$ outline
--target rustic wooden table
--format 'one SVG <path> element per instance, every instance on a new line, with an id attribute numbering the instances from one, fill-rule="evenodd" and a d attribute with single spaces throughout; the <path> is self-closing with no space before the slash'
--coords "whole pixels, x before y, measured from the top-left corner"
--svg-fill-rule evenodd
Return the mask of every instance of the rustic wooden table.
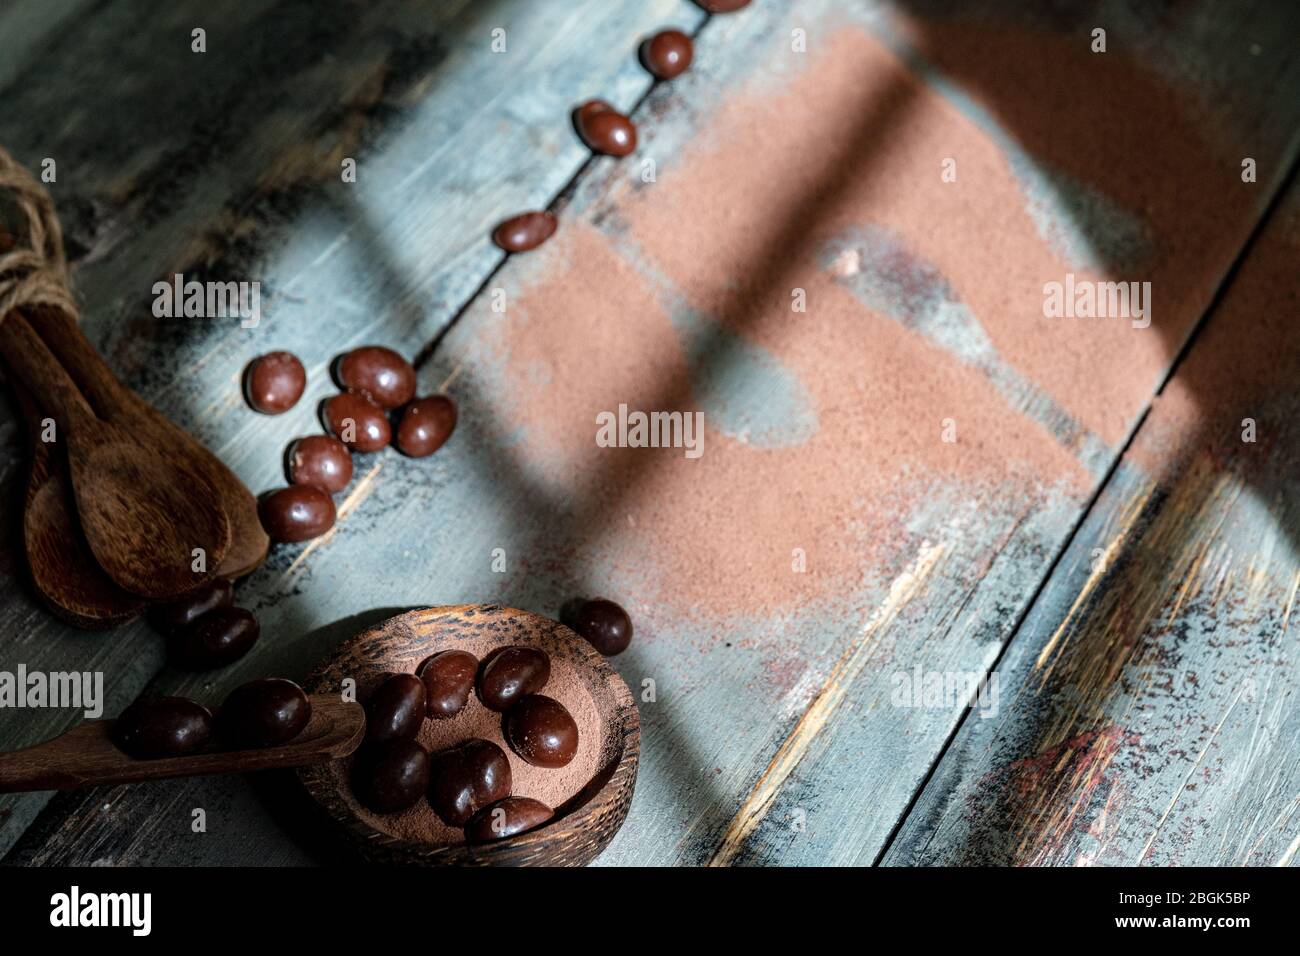
<path id="1" fill-rule="evenodd" d="M 994 2 L 770 0 L 712 19 L 686 0 L 309 3 L 49 0 L 0 8 L 0 142 L 32 169 L 49 156 L 87 332 L 126 381 L 210 445 L 257 491 L 280 484 L 283 445 L 311 431 L 332 355 L 370 341 L 418 356 L 422 390 L 448 389 L 463 412 L 455 438 L 431 460 L 363 456 L 333 532 L 305 546 L 281 547 L 238 591 L 265 635 L 237 666 L 196 677 L 164 667 L 160 640 L 141 623 L 94 635 L 62 627 L 32 599 L 14 543 L 5 541 L 0 669 L 103 671 L 110 714 L 147 690 L 210 699 L 254 675 L 299 676 L 359 627 L 408 606 L 490 601 L 553 614 L 569 595 L 604 593 L 630 608 L 639 636 L 615 665 L 641 699 L 643 756 L 634 808 L 601 864 L 1295 864 L 1300 841 L 1300 558 L 1300 339 L 1299 8 L 1292 3 L 1080 4 L 1046 13 Z M 0 850 L 9 864 L 299 864 L 340 858 L 290 779 L 209 778 L 0 800 Z M 173 274 L 262 282 L 263 321 L 154 319 L 152 283 Z M 618 407 L 705 412 L 704 454 L 596 447 L 595 415 Z M 1043 317 L 1044 282 L 1076 279 L 1150 281 L 1151 321 Z M 292 349 L 309 368 L 309 393 L 291 414 L 265 419 L 240 401 L 239 373 L 254 354 Z M 642 144 L 627 160 L 591 159 L 570 128 L 569 109 L 594 96 L 635 112 Z M 654 88 L 634 55 L 639 39 L 667 24 L 698 34 L 692 71 Z M 487 237 L 506 214 L 550 205 L 562 221 L 551 244 L 506 262 Z M 57 734 L 81 714 L 44 708 L 0 712 L 0 748 L 17 748 Z M 4 413 L 4 506 L 12 520 L 25 473 L 20 428 Z M 967 699 L 962 680 L 992 674 L 982 697 Z M 207 53 L 190 51 L 194 28 L 207 30 Z M 341 181 L 343 158 L 357 159 L 357 182 Z"/>

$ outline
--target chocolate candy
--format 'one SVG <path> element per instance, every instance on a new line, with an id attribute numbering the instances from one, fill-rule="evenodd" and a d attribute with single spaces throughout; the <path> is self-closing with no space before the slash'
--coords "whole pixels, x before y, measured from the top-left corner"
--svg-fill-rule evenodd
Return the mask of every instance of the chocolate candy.
<path id="1" fill-rule="evenodd" d="M 564 706 L 554 699 L 536 693 L 520 699 L 506 714 L 506 737 L 515 753 L 528 763 L 545 768 L 558 768 L 567 765 L 577 752 L 579 735 L 576 722 Z"/>
<path id="2" fill-rule="evenodd" d="M 260 627 L 255 616 L 248 610 L 236 607 L 225 607 L 213 609 L 168 639 L 168 660 L 175 666 L 187 670 L 202 671 L 226 666 L 244 656 L 259 639 Z"/>
<path id="3" fill-rule="evenodd" d="M 351 455 L 346 446 L 335 437 L 327 435 L 313 435 L 298 439 L 290 445 L 286 456 L 288 477 L 291 484 L 312 486 L 331 494 L 343 490 L 352 478 L 353 466 Z"/>
<path id="4" fill-rule="evenodd" d="M 556 217 L 548 211 L 534 211 L 521 214 L 506 220 L 496 227 L 492 235 L 493 242 L 502 249 L 511 253 L 531 250 L 539 246 L 552 236 L 556 230 L 558 223 Z"/>
<path id="5" fill-rule="evenodd" d="M 511 795 L 511 772 L 507 756 L 501 748 L 489 741 L 475 738 L 434 754 L 431 759 L 429 802 L 433 809 L 444 822 L 451 826 L 464 826 L 476 811 Z"/>
<path id="6" fill-rule="evenodd" d="M 478 666 L 478 659 L 468 652 L 457 650 L 447 650 L 434 655 L 425 661 L 419 669 L 419 675 L 425 688 L 427 716 L 436 720 L 448 719 L 457 715 L 465 706 L 473 688 Z"/>
<path id="7" fill-rule="evenodd" d="M 353 766 L 352 781 L 354 793 L 363 805 L 377 813 L 391 813 L 410 807 L 424 796 L 428 787 L 430 765 L 428 752 L 418 742 L 408 739 L 397 739 L 363 748 Z"/>
<path id="8" fill-rule="evenodd" d="M 413 366 L 392 349 L 379 346 L 365 346 L 353 350 L 342 357 L 337 366 L 337 378 L 344 388 L 363 394 L 381 408 L 389 410 L 399 407 L 415 396 L 416 376 Z"/>
<path id="9" fill-rule="evenodd" d="M 589 148 L 596 152 L 619 157 L 628 155 L 635 149 L 637 141 L 636 127 L 628 117 L 618 112 L 607 102 L 594 100 L 580 106 L 575 113 L 575 124 L 577 131 Z"/>
<path id="10" fill-rule="evenodd" d="M 231 605 L 233 601 L 233 587 L 230 581 L 222 578 L 214 578 L 195 590 L 173 601 L 154 605 L 148 610 L 148 620 L 153 627 L 164 635 L 171 635 L 185 628 L 195 620 L 214 609 Z"/>
<path id="11" fill-rule="evenodd" d="M 366 742 L 373 744 L 398 739 L 412 739 L 417 735 L 426 712 L 426 705 L 424 684 L 414 674 L 396 674 L 384 681 L 374 692 L 366 704 Z"/>
<path id="12" fill-rule="evenodd" d="M 179 756 L 196 751 L 208 743 L 212 730 L 212 715 L 205 707 L 189 699 L 178 697 L 161 697 L 136 701 L 124 710 L 112 727 L 112 739 L 121 750 L 134 757 L 145 759 Z"/>
<path id="13" fill-rule="evenodd" d="M 736 11 L 745 7 L 749 4 L 750 0 L 695 0 L 704 10 L 710 13 L 727 13 Z"/>
<path id="14" fill-rule="evenodd" d="M 577 602 L 565 607 L 561 616 L 563 622 L 585 639 L 603 655 L 612 656 L 622 652 L 629 645 L 633 635 L 633 625 L 626 611 L 614 602 L 602 598 Z"/>
<path id="15" fill-rule="evenodd" d="M 237 688 L 227 696 L 217 716 L 216 725 L 219 734 L 228 745 L 240 748 L 259 748 L 286 743 L 298 735 L 308 723 L 311 713 L 310 699 L 297 684 L 286 679 L 271 678 L 251 681 Z"/>
<path id="16" fill-rule="evenodd" d="M 246 399 L 252 408 L 259 412 L 270 415 L 283 413 L 295 405 L 303 393 L 306 382 L 306 371 L 299 359 L 289 352 L 280 351 L 266 354 L 257 358 L 247 366 L 244 382 Z"/>
<path id="17" fill-rule="evenodd" d="M 485 658 L 479 674 L 477 688 L 480 701 L 491 710 L 504 713 L 517 700 L 544 687 L 550 676 L 549 659 L 545 653 L 533 648 L 521 646 L 511 646 L 495 650 Z"/>
<path id="18" fill-rule="evenodd" d="M 666 80 L 674 78 L 684 72 L 691 64 L 693 57 L 693 43 L 689 36 L 679 30 L 665 30 L 653 36 L 642 45 L 640 53 L 643 64 L 651 73 L 660 79 Z"/>
<path id="19" fill-rule="evenodd" d="M 272 539 L 279 542 L 298 542 L 317 537 L 332 528 L 336 517 L 336 510 L 333 500 L 328 493 L 312 485 L 292 485 L 264 495 L 259 502 L 259 515 L 263 528 Z"/>
<path id="20" fill-rule="evenodd" d="M 366 396 L 358 392 L 346 392 L 329 398 L 323 405 L 323 419 L 327 429 L 348 447 L 358 452 L 375 452 L 386 446 L 391 441 L 391 425 L 383 410 Z"/>
<path id="21" fill-rule="evenodd" d="M 473 816 L 465 827 L 466 840 L 471 843 L 483 843 L 516 835 L 538 827 L 550 820 L 554 814 L 551 808 L 532 798 L 511 796 L 481 810 Z"/>
<path id="22" fill-rule="evenodd" d="M 425 457 L 436 451 L 447 441 L 455 427 L 457 419 L 457 409 L 455 404 L 448 396 L 436 395 L 415 400 L 405 409 L 398 428 L 396 444 L 400 451 L 411 457 Z"/>

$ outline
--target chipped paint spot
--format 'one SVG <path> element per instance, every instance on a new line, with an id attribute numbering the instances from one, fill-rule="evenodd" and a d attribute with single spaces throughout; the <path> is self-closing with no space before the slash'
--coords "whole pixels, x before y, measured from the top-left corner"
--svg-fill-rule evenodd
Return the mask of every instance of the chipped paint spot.
<path id="1" fill-rule="evenodd" d="M 1175 789 L 1173 797 L 1154 827 L 1137 859 L 1137 865 L 1141 865 L 1146 858 L 1170 814 L 1176 805 L 1179 799 L 1188 787 L 1193 776 L 1201 766 L 1211 745 L 1218 737 L 1225 722 L 1240 700 L 1245 688 L 1243 683 L 1211 734 L 1207 738 L 1196 760 L 1184 779 L 1182 786 Z"/>
<path id="2" fill-rule="evenodd" d="M 1094 858 L 1105 840 L 1107 820 L 1116 816 L 1117 787 L 1108 772 L 1121 748 L 1139 744 L 1138 734 L 1114 726 L 1079 733 L 1028 758 L 1014 761 L 1005 772 L 994 771 L 984 776 L 981 785 L 999 781 L 998 813 L 1006 820 L 999 828 L 1007 842 L 1011 862 L 1017 865 L 1040 865 L 1052 862 L 1079 835 L 1088 835 Z M 975 795 L 983 792 L 983 786 L 976 788 Z"/>

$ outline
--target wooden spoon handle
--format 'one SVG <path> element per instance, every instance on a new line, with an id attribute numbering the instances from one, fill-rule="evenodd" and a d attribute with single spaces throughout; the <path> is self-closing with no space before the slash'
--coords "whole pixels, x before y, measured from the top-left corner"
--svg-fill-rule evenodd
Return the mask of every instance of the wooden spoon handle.
<path id="1" fill-rule="evenodd" d="M 251 750 L 204 752 L 192 755 L 151 760 L 134 759 L 118 749 L 111 739 L 113 720 L 88 720 L 50 741 L 19 751 L 0 754 L 0 793 L 69 789 L 191 776 L 254 771 L 310 765 L 346 757 L 356 750 L 365 735 L 365 716 L 360 704 L 342 702 L 337 695 L 311 695 L 312 717 L 298 736 L 284 745 Z"/>
<path id="2" fill-rule="evenodd" d="M 125 412 L 132 396 L 117 378 L 74 320 L 62 310 L 51 308 L 37 308 L 25 314 L 29 323 L 70 375 L 95 411 L 103 418 L 110 419 Z"/>
<path id="3" fill-rule="evenodd" d="M 76 385 L 59 362 L 21 314 L 15 310 L 0 322 L 0 351 L 9 366 L 26 387 L 37 404 L 45 411 L 54 415 L 57 421 L 75 431 L 83 427 L 94 425 L 95 415 Z"/>

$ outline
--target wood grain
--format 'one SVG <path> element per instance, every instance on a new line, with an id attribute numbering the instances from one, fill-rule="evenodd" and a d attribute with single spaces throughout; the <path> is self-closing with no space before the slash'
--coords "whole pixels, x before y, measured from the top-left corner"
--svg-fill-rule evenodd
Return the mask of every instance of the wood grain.
<path id="1" fill-rule="evenodd" d="M 345 678 L 356 680 L 358 688 L 371 687 L 386 673 L 412 673 L 431 655 L 447 649 L 472 647 L 480 660 L 494 648 L 522 645 L 544 650 L 553 662 L 565 659 L 577 669 L 600 715 L 604 732 L 597 772 L 579 792 L 555 809 L 554 819 L 539 829 L 493 843 L 438 846 L 391 836 L 361 818 L 339 789 L 340 776 L 333 767 L 307 767 L 297 773 L 307 789 L 347 833 L 365 859 L 386 864 L 508 866 L 582 866 L 603 852 L 626 819 L 636 782 L 640 745 L 638 710 L 625 683 L 599 654 L 564 626 L 535 614 L 496 606 L 466 605 L 413 611 L 388 620 L 348 641 L 308 678 L 307 688 L 317 694 L 340 688 Z"/>
<path id="2" fill-rule="evenodd" d="M 27 314 L 30 323 L 63 366 L 99 417 L 119 425 L 148 445 L 166 450 L 179 466 L 211 485 L 230 523 L 230 543 L 216 570 L 217 575 L 234 580 L 248 575 L 265 561 L 270 541 L 259 519 L 256 501 L 249 489 L 207 448 L 119 382 L 73 321 L 60 310 L 38 308 Z"/>
<path id="3" fill-rule="evenodd" d="M 120 588 L 147 598 L 166 599 L 188 592 L 213 576 L 229 545 L 232 528 L 211 484 L 180 462 L 163 457 L 159 450 L 138 442 L 129 431 L 97 417 L 56 359 L 20 314 L 13 312 L 0 323 L 0 349 L 7 363 L 41 406 L 49 409 L 64 445 L 79 523 L 97 563 Z M 207 562 L 196 568 L 195 552 L 203 553 Z"/>
<path id="4" fill-rule="evenodd" d="M 27 567 L 37 591 L 53 612 L 80 629 L 109 628 L 137 616 L 146 604 L 142 599 L 123 591 L 112 582 L 95 561 L 79 525 L 66 463 L 59 445 L 42 440 L 45 418 L 20 384 L 9 375 L 9 389 L 25 423 L 30 454 L 29 474 L 22 517 L 22 535 Z"/>
<path id="5" fill-rule="evenodd" d="M 1300 186 L 1293 185 L 1249 251 L 1219 307 L 1162 394 L 996 669 L 1001 699 L 991 713 L 970 712 L 883 861 L 891 865 L 1295 865 L 1300 836 L 1300 766 L 1294 753 L 1300 734 L 1300 657 L 1296 652 L 1296 597 L 1300 582 L 1300 441 L 1293 384 L 1300 373 L 1300 295 L 1293 268 L 1300 257 Z M 1257 423 L 1257 441 L 1243 441 L 1247 420 Z"/>
<path id="6" fill-rule="evenodd" d="M 637 113 L 643 154 L 659 160 L 658 184 L 640 182 L 638 167 L 598 160 L 558 205 L 562 225 L 551 243 L 497 271 L 421 370 L 423 389 L 449 388 L 464 413 L 456 437 L 427 463 L 382 457 L 361 464 L 334 533 L 302 549 L 275 556 L 244 590 L 276 637 L 222 678 L 298 672 L 339 639 L 328 623 L 365 610 L 462 601 L 472 594 L 550 614 L 575 593 L 607 593 L 628 605 L 639 638 L 614 664 L 630 685 L 657 687 L 656 701 L 643 705 L 645 763 L 632 814 L 599 863 L 843 863 L 875 860 L 964 712 L 964 704 L 914 709 L 891 704 L 892 677 L 920 663 L 926 671 L 983 673 L 993 663 L 1100 482 L 1295 155 L 1296 58 L 1272 48 L 1249 54 L 1250 21 L 1223 22 L 1200 6 L 1184 21 L 1193 56 L 1161 40 L 1170 31 L 1125 21 L 1126 40 L 1148 59 L 1135 75 L 1150 103 L 1184 116 L 1217 102 L 1209 144 L 1167 152 L 1142 137 L 1144 124 L 1106 126 L 1115 98 L 1056 103 L 1043 90 L 1094 89 L 1067 53 L 1096 8 L 1036 15 L 1024 29 L 1043 45 L 1008 48 L 1015 26 L 987 21 L 992 5 L 905 4 L 902 21 L 869 4 L 853 11 L 818 3 L 757 5 L 704 28 L 691 72 L 654 92 Z M 790 287 L 827 272 L 810 243 L 842 191 L 881 175 L 893 194 L 908 192 L 944 158 L 938 153 L 885 168 L 898 144 L 950 140 L 970 129 L 1017 181 L 1016 218 L 1063 262 L 1111 266 L 1145 250 L 1143 229 L 1074 228 L 1101 209 L 1153 210 L 1158 272 L 1180 291 L 1163 306 L 1156 346 L 1097 370 L 1078 396 L 1062 395 L 1049 370 L 1013 352 L 1022 333 L 997 324 L 1015 254 L 988 240 L 988 223 L 1000 210 L 919 220 L 909 238 L 920 277 L 961 268 L 925 238 L 964 229 L 966 258 L 983 257 L 989 279 L 964 288 L 971 301 L 940 299 L 970 329 L 999 329 L 998 350 L 872 299 L 877 290 L 843 270 L 832 274 L 878 337 L 858 375 L 803 384 L 823 398 L 819 412 L 853 409 L 861 428 L 891 412 L 861 403 L 861 377 L 891 373 L 872 358 L 923 349 L 946 383 L 985 389 L 1021 417 L 991 448 L 1065 449 L 1086 479 L 1062 488 L 1064 468 L 1043 473 L 1038 493 L 953 479 L 900 482 L 898 495 L 855 504 L 845 518 L 874 532 L 861 576 L 827 599 L 767 614 L 678 605 L 679 591 L 645 584 L 679 557 L 650 552 L 636 535 L 648 522 L 632 493 L 668 479 L 655 467 L 573 478 L 536 450 L 512 390 L 582 379 L 587 366 L 564 351 L 523 361 L 505 343 L 509 324 L 524 315 L 525 330 L 508 344 L 525 352 L 528 322 L 595 337 L 575 320 L 589 307 L 528 309 L 528 295 L 549 273 L 578 288 L 602 264 L 646 287 L 675 322 L 691 358 L 688 385 L 719 399 L 721 421 L 738 408 L 752 423 L 776 394 L 769 371 L 810 348 L 797 331 L 760 361 L 726 329 L 745 326 L 747 303 L 786 300 Z M 777 179 L 744 195 L 718 189 L 741 212 L 760 194 L 792 213 L 702 249 L 701 262 L 732 241 L 750 249 L 753 276 L 717 319 L 691 316 L 684 281 L 646 251 L 633 221 L 638 195 L 674 199 L 674 160 L 707 140 L 732 98 L 780 96 L 804 69 L 788 55 L 792 29 L 806 29 L 813 50 L 847 25 L 886 67 L 853 89 L 854 149 L 828 158 L 803 145 L 809 168 L 823 172 L 796 191 Z M 239 780 L 214 780 L 62 800 L 12 855 L 19 862 L 313 862 L 321 846 L 294 833 Z M 279 274 L 303 267 L 330 308 L 310 332 L 343 344 L 372 334 L 386 302 L 419 300 L 397 278 L 430 274 L 434 245 L 403 241 L 424 234 L 412 217 L 439 181 L 430 167 L 427 179 L 372 178 L 366 200 L 396 218 L 395 271 L 328 274 L 355 238 L 366 249 L 382 248 L 374 234 L 321 229 L 295 205 L 281 225 L 295 239 Z M 628 383 L 664 408 L 658 367 L 631 337 L 659 318 L 630 308 L 610 320 L 602 343 L 640 356 Z M 1226 189 L 1193 204 L 1181 188 L 1218 162 L 1235 177 L 1237 141 L 1250 141 L 1263 175 L 1244 197 Z M 598 26 L 588 18 L 557 41 L 567 56 L 590 45 L 627 52 L 644 28 L 623 15 Z M 177 832 L 177 818 L 195 805 L 220 807 L 239 819 L 239 836 L 199 845 Z M 710 516 L 763 525 L 723 487 L 702 510 L 693 548 L 706 548 Z M 798 450 L 761 450 L 751 465 L 786 454 L 785 508 L 798 508 L 811 476 Z M 593 69 L 587 79 L 533 92 L 566 104 L 609 92 L 591 77 L 631 76 Z M 611 259 L 572 258 L 565 236 L 593 227 Z M 205 193 L 160 214 L 173 223 L 211 220 L 199 207 L 227 201 Z M 499 122 L 459 127 L 454 146 L 502 143 Z M 881 455 L 847 429 L 824 436 L 852 461 Z M 1073 405 L 1101 395 L 1111 419 L 1081 427 Z M 512 111 L 535 116 L 524 75 L 501 95 Z M 275 171 L 277 151 L 250 136 L 244 156 L 258 169 Z M 130 258 L 156 265 L 161 244 L 148 236 L 129 245 Z M 829 237 L 861 263 L 873 249 L 848 232 Z M 491 203 L 474 200 L 444 200 L 455 223 Z M 1089 143 L 1109 146 L 1089 183 L 1082 158 Z M 448 316 L 460 308 L 431 293 L 419 316 Z M 396 166 L 428 139 L 386 141 Z M 487 213 L 488 226 L 510 212 L 547 205 L 550 195 Z M 236 467 L 263 459 L 249 440 L 231 450 Z M 122 358 L 148 366 L 157 352 L 129 343 Z M 301 331 L 320 300 L 284 311 Z M 219 432 L 231 420 L 216 406 L 198 427 Z M 1204 243 L 1177 240 L 1210 220 L 1219 224 Z M 455 258 L 445 260 L 463 293 L 476 288 Z M 358 582 L 361 561 L 399 570 Z M 247 220 L 231 215 L 213 238 L 242 233 Z M 790 561 L 757 548 L 732 562 Z M 401 348 L 414 323 L 383 326 Z M 843 353 L 846 328 L 816 344 Z M 495 289 L 512 305 L 506 318 L 492 312 Z M 158 684 L 182 692 L 189 681 L 165 674 Z M 1193 69 L 1232 50 L 1221 70 Z M 507 573 L 492 571 L 495 548 L 507 557 Z M 213 344 L 213 367 L 235 368 Z M 1158 159 L 1134 168 L 1134 149 Z"/>

